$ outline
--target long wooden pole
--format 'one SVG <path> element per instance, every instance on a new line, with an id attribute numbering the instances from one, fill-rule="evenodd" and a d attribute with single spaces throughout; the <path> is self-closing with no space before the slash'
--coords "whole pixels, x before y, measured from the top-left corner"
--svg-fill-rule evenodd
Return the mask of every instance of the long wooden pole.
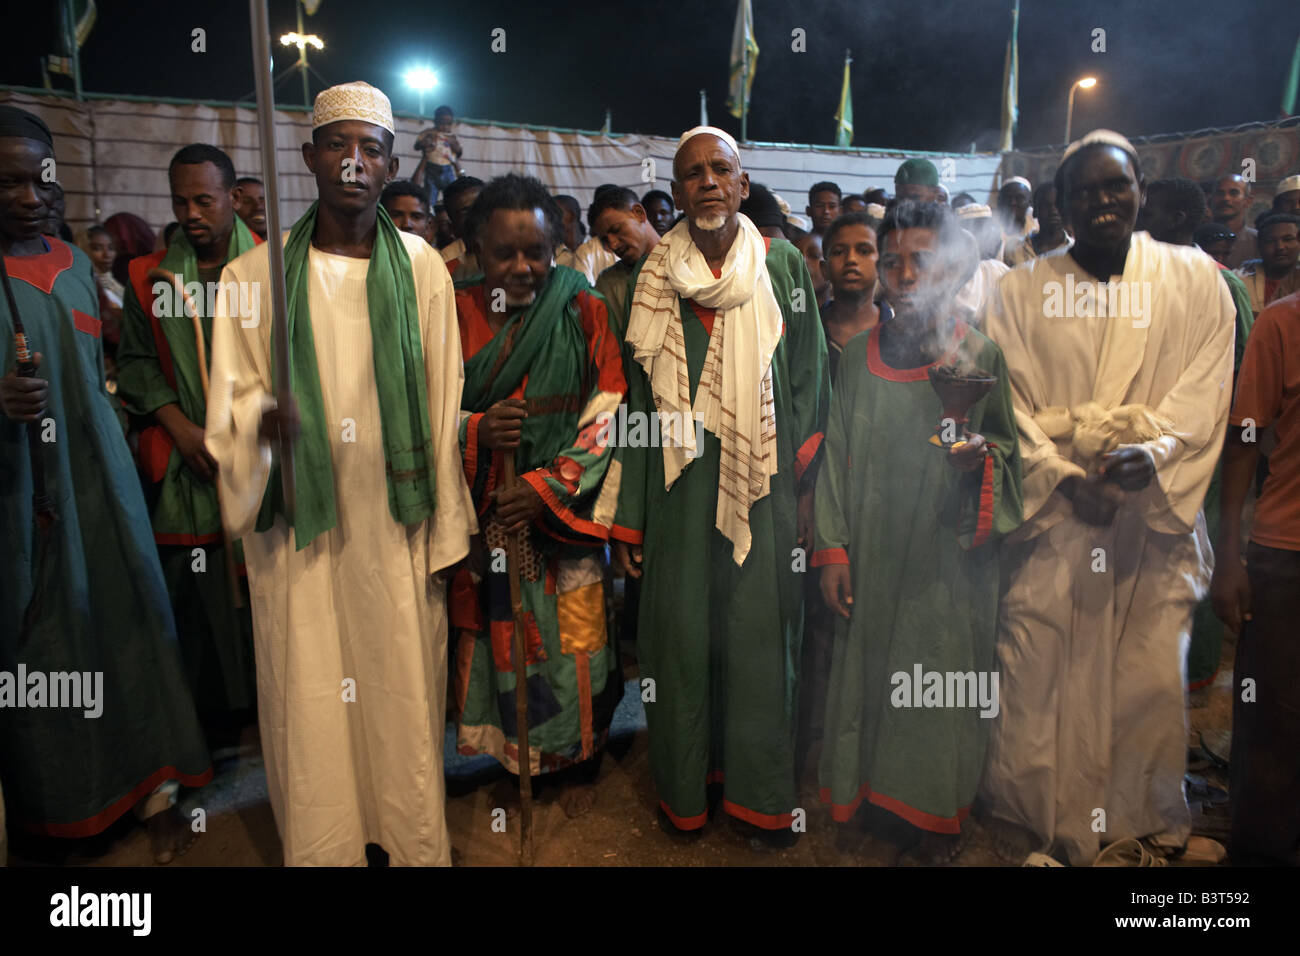
<path id="1" fill-rule="evenodd" d="M 267 0 L 249 0 L 253 47 L 261 163 L 265 189 L 271 298 L 274 375 L 278 407 L 283 411 L 292 404 L 283 245 L 281 238 L 275 134 L 274 95 Z M 291 524 L 296 513 L 293 445 L 290 438 L 282 433 L 278 442 L 285 518 Z"/>
<path id="2" fill-rule="evenodd" d="M 159 266 L 149 271 L 146 280 L 160 279 L 173 285 L 192 323 L 203 398 L 206 408 L 209 392 L 209 374 L 205 340 L 199 312 L 195 303 L 185 290 L 181 277 Z M 236 608 L 244 607 L 242 592 L 239 585 L 232 541 L 223 519 L 221 525 L 225 567 L 232 606 Z M 219 483 L 216 487 L 219 516 L 221 509 L 221 494 Z"/>
<path id="3" fill-rule="evenodd" d="M 513 621 L 513 650 L 516 696 L 516 712 L 520 801 L 521 805 L 520 864 L 526 867 L 533 864 L 531 762 L 528 727 L 526 643 L 520 567 L 520 531 L 507 536 L 507 566 Z M 513 448 L 503 455 L 503 474 L 505 491 L 512 490 L 516 483 L 516 469 Z"/>

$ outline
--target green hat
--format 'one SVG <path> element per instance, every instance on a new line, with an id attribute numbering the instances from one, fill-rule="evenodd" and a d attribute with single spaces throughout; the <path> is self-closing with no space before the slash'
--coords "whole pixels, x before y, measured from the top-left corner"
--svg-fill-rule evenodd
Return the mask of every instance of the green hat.
<path id="1" fill-rule="evenodd" d="M 920 158 L 913 158 L 907 160 L 900 165 L 895 175 L 895 185 L 920 185 L 934 187 L 939 186 L 939 177 L 937 167 L 928 160 Z"/>

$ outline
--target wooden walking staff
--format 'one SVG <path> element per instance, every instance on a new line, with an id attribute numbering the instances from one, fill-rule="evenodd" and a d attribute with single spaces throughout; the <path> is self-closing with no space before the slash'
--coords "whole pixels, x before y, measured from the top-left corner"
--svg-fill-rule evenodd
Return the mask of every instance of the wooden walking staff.
<path id="1" fill-rule="evenodd" d="M 283 411 L 292 405 L 283 244 L 279 214 L 278 179 L 275 146 L 274 91 L 272 81 L 272 63 L 267 0 L 250 0 L 250 10 L 261 161 L 265 192 L 272 314 L 273 370 L 278 408 Z M 291 438 L 281 433 L 279 440 L 279 451 L 285 519 L 291 524 L 296 511 L 293 444 Z"/>
<path id="2" fill-rule="evenodd" d="M 58 518 L 46 486 L 43 443 L 36 427 L 36 422 L 25 425 L 29 451 L 29 465 L 31 473 L 33 514 L 37 533 L 34 545 L 34 557 L 32 571 L 32 590 L 20 624 L 19 647 L 34 623 L 43 599 L 44 566 L 50 532 Z M 36 377 L 36 369 L 2 253 L 0 255 L 0 277 L 14 329 L 15 341 L 16 372 L 19 377 L 28 378 Z"/>
<path id="3" fill-rule="evenodd" d="M 209 374 L 204 334 L 198 309 L 189 294 L 185 291 L 183 282 L 180 276 L 159 266 L 149 271 L 147 281 L 160 279 L 173 285 L 177 293 L 172 301 L 181 300 L 185 311 L 192 321 L 202 393 L 206 408 L 209 392 Z M 236 608 L 244 607 L 242 592 L 239 586 L 232 542 L 223 520 L 222 533 L 226 572 L 232 605 Z M 220 487 L 217 483 L 216 491 L 220 516 Z"/>
<path id="4" fill-rule="evenodd" d="M 533 863 L 531 761 L 529 741 L 527 705 L 528 700 L 527 687 L 526 636 L 522 598 L 520 559 L 520 535 L 526 531 L 510 533 L 507 538 L 507 565 L 513 622 L 513 653 L 516 688 L 516 709 L 519 782 L 521 808 L 520 865 L 528 867 Z M 516 483 L 515 451 L 511 449 L 503 454 L 503 472 L 504 490 L 512 490 Z"/>

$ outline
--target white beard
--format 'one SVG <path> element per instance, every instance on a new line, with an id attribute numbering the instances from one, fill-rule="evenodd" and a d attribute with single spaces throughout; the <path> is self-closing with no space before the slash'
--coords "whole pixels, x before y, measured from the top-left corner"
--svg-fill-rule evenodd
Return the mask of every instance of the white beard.
<path id="1" fill-rule="evenodd" d="M 525 307 L 531 305 L 534 301 L 536 297 L 536 292 L 530 292 L 526 295 L 522 296 L 516 296 L 506 295 L 506 305 L 511 308 Z"/>
<path id="2" fill-rule="evenodd" d="M 723 228 L 727 220 L 725 216 L 721 214 L 708 215 L 695 218 L 693 222 L 697 229 L 707 232 L 717 231 Z"/>

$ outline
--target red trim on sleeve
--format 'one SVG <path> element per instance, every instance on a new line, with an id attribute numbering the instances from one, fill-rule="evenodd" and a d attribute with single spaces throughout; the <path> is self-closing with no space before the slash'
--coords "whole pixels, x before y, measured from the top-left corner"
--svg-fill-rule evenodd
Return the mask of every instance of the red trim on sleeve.
<path id="1" fill-rule="evenodd" d="M 72 315 L 75 328 L 79 331 L 90 335 L 96 338 L 100 338 L 102 324 L 101 320 L 78 309 L 72 308 Z"/>
<path id="2" fill-rule="evenodd" d="M 472 492 L 477 472 L 478 450 L 478 428 L 485 413 L 474 413 L 468 417 L 466 429 L 466 446 L 463 465 L 467 482 Z"/>
<path id="3" fill-rule="evenodd" d="M 811 562 L 813 567 L 820 567 L 830 565 L 849 565 L 849 559 L 845 548 L 836 547 L 820 549 L 814 552 Z"/>
<path id="4" fill-rule="evenodd" d="M 817 432 L 808 439 L 797 452 L 795 462 L 795 471 L 796 483 L 800 482 L 820 447 L 825 433 Z"/>
<path id="5" fill-rule="evenodd" d="M 976 531 L 971 547 L 977 547 L 983 544 L 988 538 L 992 529 L 994 505 L 993 483 L 994 477 L 994 460 L 992 454 L 986 454 L 984 462 L 984 469 L 982 478 Z M 989 448 L 997 447 L 990 444 Z"/>
<path id="6" fill-rule="evenodd" d="M 638 545 L 643 544 L 644 538 L 644 532 L 641 530 L 634 530 L 617 524 L 613 524 L 610 529 L 610 538 L 627 544 Z"/>
<path id="7" fill-rule="evenodd" d="M 546 506 L 565 526 L 578 533 L 602 540 L 608 540 L 610 529 L 595 522 L 580 518 L 561 502 L 546 480 L 544 471 L 532 470 L 519 475 L 520 479 L 526 481 L 539 495 Z"/>
<path id="8" fill-rule="evenodd" d="M 576 297 L 588 344 L 589 357 L 598 370 L 597 386 L 600 391 L 621 394 L 626 393 L 627 387 L 624 375 L 620 346 L 610 328 L 607 307 L 603 300 L 587 290 L 579 292 Z"/>

